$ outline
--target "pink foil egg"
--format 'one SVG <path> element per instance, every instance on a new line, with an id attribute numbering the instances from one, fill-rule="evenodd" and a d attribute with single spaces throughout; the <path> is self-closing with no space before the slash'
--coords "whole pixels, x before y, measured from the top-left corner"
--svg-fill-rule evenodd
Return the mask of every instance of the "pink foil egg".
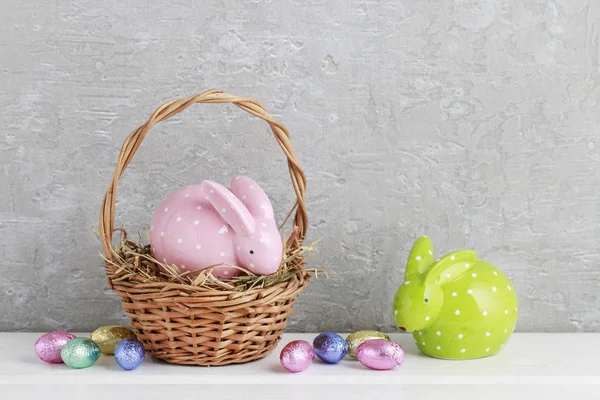
<path id="1" fill-rule="evenodd" d="M 315 356 L 315 352 L 312 346 L 307 342 L 303 340 L 297 340 L 289 343 L 283 348 L 280 354 L 280 361 L 283 368 L 290 372 L 300 372 L 306 370 L 312 362 Z"/>
<path id="2" fill-rule="evenodd" d="M 61 351 L 64 345 L 77 337 L 69 332 L 61 331 L 53 331 L 43 335 L 35 342 L 34 348 L 37 355 L 41 360 L 50 363 L 62 363 L 63 361 L 61 357 Z"/>
<path id="3" fill-rule="evenodd" d="M 384 339 L 374 339 L 363 342 L 356 350 L 356 357 L 362 365 L 375 370 L 387 370 L 392 369 L 403 364 L 404 360 L 404 350 L 398 343 Z"/>

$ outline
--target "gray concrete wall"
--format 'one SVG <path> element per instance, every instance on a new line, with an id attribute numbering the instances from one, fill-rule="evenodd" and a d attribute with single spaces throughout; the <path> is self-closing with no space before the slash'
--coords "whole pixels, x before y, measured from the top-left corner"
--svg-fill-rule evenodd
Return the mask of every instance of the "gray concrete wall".
<path id="1" fill-rule="evenodd" d="M 308 178 L 309 240 L 324 238 L 310 265 L 328 270 L 330 279 L 315 281 L 298 301 L 289 329 L 294 331 L 349 330 L 364 328 L 394 329 L 390 306 L 413 240 L 420 234 L 429 234 L 440 253 L 468 246 L 512 276 L 521 301 L 519 331 L 600 331 L 600 154 L 600 3 L 594 0 L 282 1 L 171 1 L 63 0 L 50 2 L 3 0 L 0 15 L 0 248 L 0 330 L 91 330 L 102 324 L 126 321 L 115 296 L 108 290 L 99 254 L 100 243 L 92 230 L 123 139 L 165 101 L 216 87 L 261 100 L 289 129 Z M 198 105 L 152 131 L 122 179 L 117 220 L 133 233 L 140 230 L 161 198 L 175 188 L 210 178 L 226 183 L 233 174 L 247 173 L 263 184 L 273 199 L 280 221 L 294 201 L 283 156 L 265 124 L 231 106 Z"/>

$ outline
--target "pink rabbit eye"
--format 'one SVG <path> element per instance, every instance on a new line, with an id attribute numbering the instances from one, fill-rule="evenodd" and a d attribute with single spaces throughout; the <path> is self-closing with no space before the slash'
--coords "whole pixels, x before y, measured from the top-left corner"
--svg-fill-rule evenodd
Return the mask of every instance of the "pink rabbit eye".
<path id="1" fill-rule="evenodd" d="M 250 250 L 250 254 L 254 254 L 254 251 L 252 250 Z"/>

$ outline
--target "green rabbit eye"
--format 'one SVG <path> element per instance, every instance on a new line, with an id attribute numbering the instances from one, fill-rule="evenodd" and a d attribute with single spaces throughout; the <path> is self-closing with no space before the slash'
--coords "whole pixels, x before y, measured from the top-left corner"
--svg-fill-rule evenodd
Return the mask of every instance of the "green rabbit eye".
<path id="1" fill-rule="evenodd" d="M 426 303 L 429 301 L 426 297 L 424 300 L 425 304 Z"/>

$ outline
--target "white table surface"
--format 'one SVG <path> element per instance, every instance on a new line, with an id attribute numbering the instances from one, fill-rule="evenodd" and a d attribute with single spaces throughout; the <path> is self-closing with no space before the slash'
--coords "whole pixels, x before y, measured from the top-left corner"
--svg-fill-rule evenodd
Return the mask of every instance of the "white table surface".
<path id="1" fill-rule="evenodd" d="M 279 352 L 284 345 L 293 340 L 302 339 L 310 342 L 318 334 L 285 334 L 277 349 L 265 359 L 247 364 L 207 368 L 203 367 L 171 365 L 149 357 L 139 369 L 132 371 L 122 371 L 111 356 L 103 356 L 92 367 L 75 371 L 62 364 L 47 364 L 38 359 L 33 350 L 34 343 L 42 333 L 0 333 L 0 399 L 8 399 L 26 394 L 40 398 L 84 398 L 88 399 L 131 398 L 228 399 L 311 398 L 318 394 L 317 398 L 398 398 L 398 394 L 417 396 L 441 396 L 445 399 L 458 398 L 517 398 L 522 393 L 526 399 L 543 394 L 545 399 L 576 395 L 580 398 L 600 398 L 600 334 L 584 333 L 549 334 L 515 334 L 499 355 L 475 360 L 449 361 L 430 358 L 419 353 L 410 334 L 391 334 L 392 339 L 404 347 L 406 355 L 403 366 L 390 371 L 374 371 L 349 358 L 334 366 L 316 360 L 306 371 L 294 374 L 283 370 L 279 363 Z M 89 336 L 81 332 L 78 336 Z"/>

